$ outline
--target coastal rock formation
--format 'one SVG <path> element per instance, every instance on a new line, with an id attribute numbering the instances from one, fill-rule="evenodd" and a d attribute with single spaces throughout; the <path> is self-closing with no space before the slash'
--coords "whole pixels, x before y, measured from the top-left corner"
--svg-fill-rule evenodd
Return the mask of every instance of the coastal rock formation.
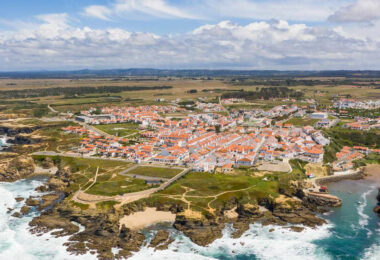
<path id="1" fill-rule="evenodd" d="M 39 137 L 34 137 L 33 135 L 27 134 L 18 134 L 14 136 L 14 139 L 9 139 L 8 142 L 12 144 L 20 144 L 18 145 L 33 144 L 39 143 L 44 140 L 43 139 Z"/>
<path id="2" fill-rule="evenodd" d="M 40 128 L 39 126 L 32 126 L 14 125 L 4 125 L 0 126 L 0 135 L 15 136 L 19 134 L 29 134 Z"/>
<path id="3" fill-rule="evenodd" d="M 52 190 L 58 191 L 62 191 L 67 187 L 70 185 L 70 180 L 71 172 L 69 167 L 64 167 L 66 168 L 59 167 L 58 170 L 55 175 L 50 178 L 48 184 L 49 189 Z"/>
<path id="4" fill-rule="evenodd" d="M 23 206 L 20 211 L 22 213 L 20 214 L 26 215 L 30 212 L 31 208 L 27 206 Z"/>
<path id="5" fill-rule="evenodd" d="M 9 182 L 14 181 L 25 178 L 29 176 L 34 173 L 35 169 L 35 165 L 33 160 L 31 157 L 27 156 L 19 156 L 9 161 L 4 163 L 5 164 L 0 165 L 0 181 L 4 181 Z"/>
<path id="6" fill-rule="evenodd" d="M 165 230 L 159 230 L 151 241 L 149 247 L 153 247 L 157 250 L 164 250 L 168 248 L 168 247 L 174 240 L 175 239 L 171 238 L 169 232 Z"/>
<path id="7" fill-rule="evenodd" d="M 222 232 L 225 223 L 221 222 L 214 218 L 207 219 L 197 214 L 191 214 L 192 212 L 185 211 L 184 213 L 177 215 L 174 225 L 176 229 L 181 231 L 187 236 L 196 244 L 201 246 L 205 246 L 211 243 L 216 239 L 222 237 Z"/>
<path id="8" fill-rule="evenodd" d="M 311 193 L 306 193 L 304 197 L 303 198 L 304 203 L 313 206 L 332 207 L 340 207 L 342 203 L 341 199 L 335 196 L 327 194 L 323 194 L 310 192 Z"/>
<path id="9" fill-rule="evenodd" d="M 42 160 L 41 165 L 41 167 L 44 169 L 49 169 L 55 166 L 54 162 L 50 157 L 46 157 Z"/>
<path id="10" fill-rule="evenodd" d="M 119 227 L 119 221 L 120 217 L 119 213 L 113 209 L 106 212 L 94 209 L 83 210 L 72 206 L 68 201 L 63 201 L 51 209 L 43 212 L 40 216 L 33 219 L 29 224 L 32 228 L 32 232 L 38 234 L 56 230 L 51 233 L 57 237 L 71 235 L 69 242 L 65 243 L 67 250 L 76 255 L 84 254 L 89 251 L 98 254 L 98 259 L 114 259 L 125 258 L 131 255 L 131 251 L 138 251 L 145 240 L 145 236 L 137 231 L 132 231 L 124 226 Z M 119 248 L 120 250 L 117 255 L 113 255 L 112 248 Z M 79 226 L 83 228 L 81 232 Z M 48 197 L 45 195 L 45 199 Z"/>
<path id="11" fill-rule="evenodd" d="M 309 210 L 302 206 L 302 201 L 297 198 L 291 198 L 281 195 L 275 199 L 274 204 L 274 208 L 272 213 L 274 216 L 279 218 L 287 223 L 296 224 L 301 224 L 314 227 L 326 223 L 323 219 L 317 217 Z"/>

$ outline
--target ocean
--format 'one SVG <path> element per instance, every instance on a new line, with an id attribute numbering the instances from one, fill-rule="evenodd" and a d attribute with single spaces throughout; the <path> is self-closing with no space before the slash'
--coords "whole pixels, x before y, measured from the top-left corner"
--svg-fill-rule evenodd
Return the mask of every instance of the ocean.
<path id="1" fill-rule="evenodd" d="M 180 233 L 167 227 L 160 227 L 171 229 L 176 240 L 170 245 L 168 250 L 158 251 L 148 247 L 142 248 L 140 252 L 134 254 L 130 259 L 137 260 L 179 259 L 183 260 L 204 259 L 236 260 L 257 259 L 269 259 L 273 260 L 296 259 L 380 259 L 380 218 L 371 212 L 376 202 L 375 198 L 377 192 L 376 185 L 365 180 L 355 181 L 348 180 L 328 185 L 330 192 L 342 198 L 343 202 L 342 206 L 323 216 L 329 223 L 316 229 L 307 228 L 301 233 L 293 232 L 282 227 L 270 226 L 263 227 L 255 223 L 240 239 L 231 239 L 229 235 L 232 230 L 230 226 L 225 229 L 222 238 L 215 241 L 207 247 L 200 247 L 196 245 Z M 19 219 L 11 217 L 12 212 L 8 212 L 8 208 L 20 209 L 24 202 L 16 202 L 15 198 L 19 196 L 26 198 L 32 195 L 37 195 L 34 189 L 46 180 L 42 177 L 38 177 L 28 180 L 21 180 L 14 183 L 0 183 L 0 259 L 22 259 L 27 260 L 54 259 L 58 260 L 97 259 L 94 255 L 75 256 L 68 253 L 63 245 L 68 238 L 55 238 L 48 234 L 41 236 L 36 236 L 29 233 L 28 223 L 38 212 L 32 212 L 27 216 Z M 146 231 L 148 236 L 153 237 L 155 230 Z"/>

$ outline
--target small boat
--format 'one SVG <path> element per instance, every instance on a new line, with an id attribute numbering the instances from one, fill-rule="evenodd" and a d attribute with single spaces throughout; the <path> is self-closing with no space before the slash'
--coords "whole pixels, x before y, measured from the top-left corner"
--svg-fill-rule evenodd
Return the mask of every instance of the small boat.
<path id="1" fill-rule="evenodd" d="M 359 201 L 356 203 L 360 205 L 361 204 L 363 204 L 363 202 Z"/>

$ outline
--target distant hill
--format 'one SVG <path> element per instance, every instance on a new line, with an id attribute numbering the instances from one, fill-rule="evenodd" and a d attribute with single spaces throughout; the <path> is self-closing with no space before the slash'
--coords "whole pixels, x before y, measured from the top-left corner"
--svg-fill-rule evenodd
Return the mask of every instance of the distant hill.
<path id="1" fill-rule="evenodd" d="M 118 69 L 96 70 L 87 70 L 89 69 L 70 71 L 35 71 L 13 72 L 0 72 L 0 78 L 78 78 L 101 77 L 129 77 L 133 76 L 148 77 L 228 77 L 291 77 L 348 77 L 357 78 L 361 77 L 374 78 L 380 78 L 380 71 L 371 71 L 367 70 L 359 71 L 339 70 L 335 71 L 287 71 L 265 70 L 204 70 L 200 69 L 188 70 L 170 70 L 141 68 L 132 68 L 130 69 Z"/>

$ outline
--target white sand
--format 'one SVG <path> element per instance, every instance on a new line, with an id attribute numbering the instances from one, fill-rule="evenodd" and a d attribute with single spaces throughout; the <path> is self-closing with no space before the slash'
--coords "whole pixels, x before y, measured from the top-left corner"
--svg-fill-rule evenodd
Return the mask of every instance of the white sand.
<path id="1" fill-rule="evenodd" d="M 121 219 L 120 220 L 120 226 L 124 225 L 128 228 L 134 230 L 136 230 L 144 228 L 150 226 L 154 224 L 165 222 L 174 223 L 176 215 L 170 212 L 164 211 L 158 211 L 154 208 L 146 208 L 145 211 L 137 212 L 127 216 L 125 216 Z"/>

